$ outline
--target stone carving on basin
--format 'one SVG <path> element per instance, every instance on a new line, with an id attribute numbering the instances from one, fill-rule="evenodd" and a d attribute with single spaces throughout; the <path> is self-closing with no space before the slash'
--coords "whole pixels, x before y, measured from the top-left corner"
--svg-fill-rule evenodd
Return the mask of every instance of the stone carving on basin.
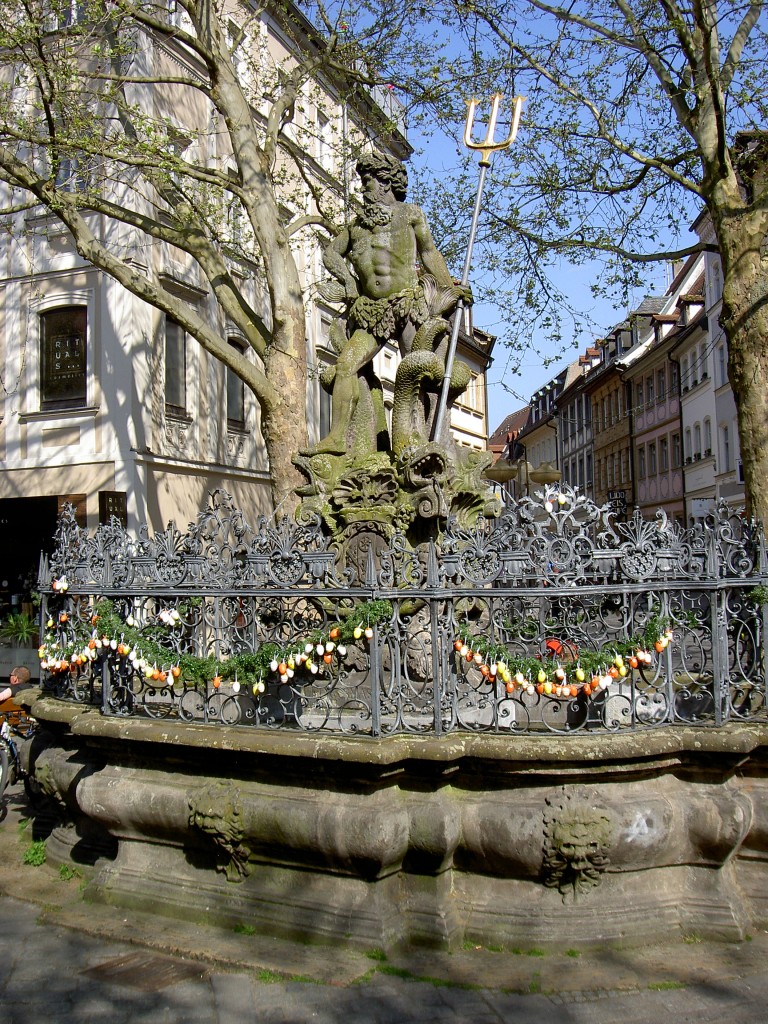
<path id="1" fill-rule="evenodd" d="M 200 831 L 212 841 L 217 851 L 217 870 L 225 874 L 229 882 L 243 881 L 252 871 L 249 861 L 250 851 L 245 843 L 241 809 L 239 805 L 239 792 L 223 783 L 212 782 L 189 797 L 189 825 L 191 829 Z"/>
<path id="2" fill-rule="evenodd" d="M 584 797 L 564 790 L 561 799 L 547 798 L 548 809 L 544 818 L 544 859 L 543 863 L 544 883 L 547 887 L 557 888 L 565 903 L 570 897 L 575 901 L 598 885 L 609 863 L 608 851 L 612 842 L 614 829 L 609 814 Z"/>

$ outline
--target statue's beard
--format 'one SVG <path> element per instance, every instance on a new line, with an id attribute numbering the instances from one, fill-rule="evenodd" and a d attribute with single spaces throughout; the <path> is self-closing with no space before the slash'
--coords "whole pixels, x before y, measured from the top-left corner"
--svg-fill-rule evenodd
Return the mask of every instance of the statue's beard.
<path id="1" fill-rule="evenodd" d="M 368 197 L 364 197 L 363 208 L 358 220 L 364 228 L 371 229 L 378 226 L 385 226 L 390 223 L 392 216 L 392 209 L 390 205 Z"/>

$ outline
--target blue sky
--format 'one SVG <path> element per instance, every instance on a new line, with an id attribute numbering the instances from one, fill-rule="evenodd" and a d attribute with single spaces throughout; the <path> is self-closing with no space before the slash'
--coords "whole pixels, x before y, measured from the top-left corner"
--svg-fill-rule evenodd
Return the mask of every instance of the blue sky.
<path id="1" fill-rule="evenodd" d="M 621 320 L 649 294 L 663 294 L 671 280 L 669 265 L 664 263 L 646 265 L 644 271 L 648 285 L 634 292 L 629 306 L 616 306 L 607 298 L 594 295 L 591 286 L 599 279 L 603 269 L 599 260 L 575 266 L 565 261 L 549 275 L 562 291 L 568 304 L 583 324 L 583 331 L 573 345 L 561 344 L 555 347 L 545 331 L 534 333 L 524 351 L 505 342 L 510 336 L 510 328 L 505 324 L 503 308 L 488 302 L 478 302 L 473 309 L 476 326 L 497 336 L 492 365 L 488 374 L 488 428 L 491 433 L 508 414 L 524 406 L 532 394 L 578 356 L 589 344 Z M 418 177 L 422 175 L 448 178 L 457 171 L 457 152 L 465 151 L 461 139 L 464 127 L 458 124 L 452 137 L 431 133 L 428 137 L 421 134 L 418 125 L 409 128 L 408 138 L 415 150 L 410 162 Z M 476 290 L 484 275 L 482 249 L 475 247 L 470 274 L 470 283 Z M 480 216 L 481 231 L 483 214 L 492 198 L 492 180 L 489 175 Z M 481 106 L 474 136 L 480 139 L 485 133 Z M 525 145 L 525 110 L 515 145 Z M 464 250 L 462 246 L 462 260 L 453 260 L 452 271 L 459 276 Z M 503 154 L 496 154 L 492 160 L 503 159 Z M 544 366 L 543 356 L 553 361 Z"/>
<path id="2" fill-rule="evenodd" d="M 575 359 L 589 345 L 589 334 L 582 335 L 579 341 L 548 367 L 542 366 L 542 360 L 533 347 L 521 353 L 504 344 L 504 324 L 499 315 L 499 310 L 491 305 L 480 304 L 475 310 L 475 322 L 477 326 L 498 336 L 492 365 L 488 374 L 488 428 L 491 433 L 508 414 L 525 405 L 533 392 L 555 376 L 559 370 Z M 598 325 L 604 332 L 624 318 L 628 310 L 615 308 L 608 300 L 595 300 L 590 290 L 590 286 L 598 269 L 587 266 L 575 267 L 564 265 L 558 282 L 573 306 Z M 637 306 L 646 294 L 663 294 L 671 280 L 667 264 L 658 264 L 649 269 L 650 284 L 648 288 L 637 292 L 632 306 Z M 546 336 L 531 339 L 543 352 L 547 350 Z M 593 337 L 601 337 L 601 331 L 597 331 Z"/>

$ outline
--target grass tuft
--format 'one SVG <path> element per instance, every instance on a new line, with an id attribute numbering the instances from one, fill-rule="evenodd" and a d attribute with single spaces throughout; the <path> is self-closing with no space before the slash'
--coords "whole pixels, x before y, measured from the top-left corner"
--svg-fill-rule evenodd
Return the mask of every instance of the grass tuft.
<path id="1" fill-rule="evenodd" d="M 284 983 L 286 980 L 286 976 L 266 968 L 261 968 L 256 973 L 256 979 L 260 982 L 266 984 L 271 984 Z"/>
<path id="2" fill-rule="evenodd" d="M 30 866 L 38 867 L 43 865 L 46 861 L 45 840 L 38 840 L 31 843 L 24 852 L 23 859 L 23 863 Z"/>

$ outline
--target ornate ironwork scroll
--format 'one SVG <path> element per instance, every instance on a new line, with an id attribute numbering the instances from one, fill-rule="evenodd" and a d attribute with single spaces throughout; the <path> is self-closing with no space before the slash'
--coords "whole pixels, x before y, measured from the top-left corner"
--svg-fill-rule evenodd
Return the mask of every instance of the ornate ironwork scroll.
<path id="1" fill-rule="evenodd" d="M 57 528 L 55 553 L 41 567 L 44 642 L 41 651 L 47 687 L 64 699 L 100 705 L 105 714 L 168 718 L 191 723 L 389 735 L 395 733 L 470 731 L 567 733 L 595 729 L 612 731 L 694 723 L 707 726 L 766 717 L 765 609 L 766 559 L 761 529 L 724 505 L 687 531 L 661 513 L 646 521 L 636 512 L 626 522 L 567 487 L 549 486 L 509 507 L 498 520 L 480 519 L 471 531 L 449 520 L 439 543 L 413 550 L 398 532 L 390 539 L 372 533 L 369 545 L 349 552 L 349 565 L 316 521 L 259 520 L 253 528 L 223 490 L 212 493 L 209 505 L 184 532 L 173 523 L 151 537 L 145 527 L 133 538 L 114 520 L 89 535 L 66 509 Z"/>

